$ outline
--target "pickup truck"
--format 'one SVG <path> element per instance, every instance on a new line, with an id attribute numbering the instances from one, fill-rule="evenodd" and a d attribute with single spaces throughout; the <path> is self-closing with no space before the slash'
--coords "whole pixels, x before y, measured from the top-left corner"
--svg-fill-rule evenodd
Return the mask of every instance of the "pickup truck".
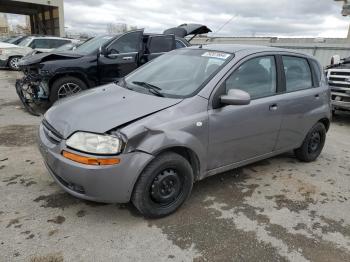
<path id="1" fill-rule="evenodd" d="M 326 73 L 328 81 L 329 86 L 331 90 L 331 95 L 332 113 L 335 114 L 337 110 L 350 111 L 350 57 L 344 59 L 340 59 L 339 55 L 332 56 L 331 64 L 326 69 Z"/>
<path id="2" fill-rule="evenodd" d="M 196 35 L 211 32 L 211 30 L 204 25 L 192 24 L 184 24 L 177 27 L 166 30 L 163 34 L 156 34 L 144 33 L 144 30 L 136 30 L 113 36 L 107 35 L 96 37 L 88 41 L 71 51 L 59 52 L 55 52 L 44 54 L 40 54 L 28 57 L 20 62 L 20 67 L 24 73 L 24 77 L 16 81 L 16 90 L 21 100 L 30 113 L 34 113 L 31 105 L 46 101 L 50 106 L 59 99 L 63 98 L 86 89 L 119 80 L 140 66 L 157 57 L 164 53 L 175 49 L 189 46 L 190 44 L 184 37 L 188 35 Z"/>

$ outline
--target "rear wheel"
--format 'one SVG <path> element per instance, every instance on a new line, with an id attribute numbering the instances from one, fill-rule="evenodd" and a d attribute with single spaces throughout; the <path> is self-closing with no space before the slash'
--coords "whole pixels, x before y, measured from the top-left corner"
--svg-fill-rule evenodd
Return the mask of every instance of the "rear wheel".
<path id="1" fill-rule="evenodd" d="M 50 98 L 50 103 L 52 104 L 56 101 L 62 98 L 69 96 L 87 89 L 87 86 L 84 81 L 76 77 L 71 76 L 67 76 L 58 79 L 54 82 L 50 91 L 49 100 Z"/>
<path id="2" fill-rule="evenodd" d="M 9 68 L 13 70 L 18 71 L 20 70 L 20 68 L 18 64 L 21 58 L 20 56 L 15 56 L 10 58 L 9 57 L 8 64 Z"/>
<path id="3" fill-rule="evenodd" d="M 301 147 L 297 149 L 294 150 L 296 157 L 300 160 L 306 162 L 310 162 L 316 160 L 320 154 L 324 146 L 326 137 L 326 130 L 325 126 L 321 123 L 317 123 L 317 124 L 313 126 L 311 130 L 308 133 Z"/>
<path id="4" fill-rule="evenodd" d="M 140 176 L 135 186 L 132 198 L 132 202 L 142 215 L 153 218 L 162 217 L 170 214 L 180 207 L 189 196 L 191 192 L 194 180 L 192 167 L 187 160 L 181 156 L 175 153 L 165 153 L 158 156 L 146 167 Z"/>

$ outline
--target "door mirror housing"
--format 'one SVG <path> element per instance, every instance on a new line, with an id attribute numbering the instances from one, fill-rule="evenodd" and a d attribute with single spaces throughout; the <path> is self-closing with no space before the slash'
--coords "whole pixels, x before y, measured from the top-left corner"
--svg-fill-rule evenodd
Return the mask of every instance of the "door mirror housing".
<path id="1" fill-rule="evenodd" d="M 336 55 L 332 56 L 330 64 L 333 65 L 335 65 L 340 64 L 341 60 L 339 55 Z"/>
<path id="2" fill-rule="evenodd" d="M 246 105 L 250 104 L 251 99 L 250 95 L 246 92 L 242 90 L 238 89 L 229 89 L 227 94 L 226 95 L 222 95 L 220 98 L 221 103 L 225 105 Z"/>

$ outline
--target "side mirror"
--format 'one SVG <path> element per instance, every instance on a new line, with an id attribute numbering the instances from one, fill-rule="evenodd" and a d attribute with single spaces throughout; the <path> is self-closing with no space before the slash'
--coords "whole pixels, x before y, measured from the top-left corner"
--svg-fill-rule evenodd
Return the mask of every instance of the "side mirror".
<path id="1" fill-rule="evenodd" d="M 331 61 L 331 65 L 335 65 L 340 64 L 340 56 L 338 55 L 334 55 L 333 57 L 332 55 Z"/>
<path id="2" fill-rule="evenodd" d="M 251 99 L 250 95 L 246 92 L 242 90 L 238 89 L 230 89 L 226 95 L 222 95 L 220 98 L 221 103 L 227 105 L 246 105 L 250 104 Z"/>
<path id="3" fill-rule="evenodd" d="M 100 46 L 99 49 L 99 54 L 102 55 L 107 56 L 108 55 L 108 51 L 106 47 L 107 46 Z"/>

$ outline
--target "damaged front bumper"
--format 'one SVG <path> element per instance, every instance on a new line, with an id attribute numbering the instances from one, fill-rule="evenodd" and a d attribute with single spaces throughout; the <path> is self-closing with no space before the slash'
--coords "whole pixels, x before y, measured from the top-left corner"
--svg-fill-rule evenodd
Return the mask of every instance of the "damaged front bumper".
<path id="1" fill-rule="evenodd" d="M 37 116 L 41 114 L 39 109 L 44 105 L 42 104 L 47 104 L 48 100 L 48 86 L 43 79 L 41 75 L 32 73 L 30 74 L 25 74 L 24 78 L 16 80 L 16 91 L 22 103 L 27 111 L 32 114 Z"/>

